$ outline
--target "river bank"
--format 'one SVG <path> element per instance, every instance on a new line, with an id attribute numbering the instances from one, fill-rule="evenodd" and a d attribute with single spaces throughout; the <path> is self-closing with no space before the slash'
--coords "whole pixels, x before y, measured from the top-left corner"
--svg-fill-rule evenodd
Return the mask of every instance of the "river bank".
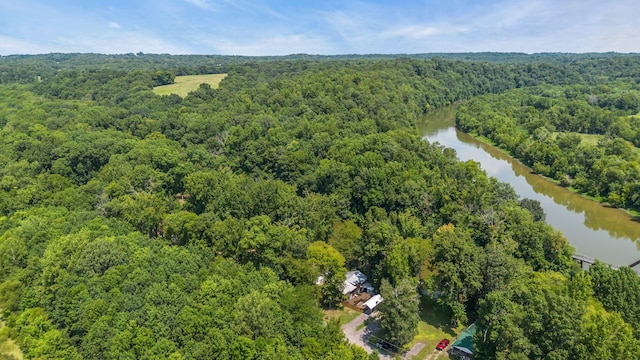
<path id="1" fill-rule="evenodd" d="M 493 141 L 486 137 L 471 133 L 465 133 L 471 136 L 478 141 L 479 141 L 510 157 L 514 160 L 526 167 L 534 174 L 543 178 L 580 196 L 591 201 L 597 202 L 606 207 L 619 210 L 625 213 L 631 217 L 633 221 L 640 221 L 640 212 L 630 209 L 614 207 L 602 197 L 596 197 L 580 191 L 580 190 L 570 186 L 568 187 L 562 186 L 559 180 L 536 173 L 527 165 L 523 163 L 520 159 L 516 157 L 508 150 L 501 148 Z"/>
<path id="2" fill-rule="evenodd" d="M 627 266 L 640 258 L 640 224 L 624 211 L 602 205 L 543 177 L 533 173 L 528 167 L 491 144 L 459 131 L 454 127 L 455 108 L 451 107 L 430 112 L 418 127 L 425 140 L 438 143 L 455 150 L 460 160 L 465 161 L 472 160 L 480 164 L 484 171 L 501 181 L 511 184 L 521 198 L 527 198 L 538 200 L 547 215 L 546 222 L 562 232 L 577 252 L 619 266 Z"/>

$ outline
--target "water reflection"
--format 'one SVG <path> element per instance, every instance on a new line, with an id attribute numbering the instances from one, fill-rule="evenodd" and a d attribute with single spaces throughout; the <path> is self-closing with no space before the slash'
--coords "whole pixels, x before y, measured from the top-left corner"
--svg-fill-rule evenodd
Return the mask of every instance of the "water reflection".
<path id="1" fill-rule="evenodd" d="M 586 199 L 531 172 L 527 167 L 493 147 L 483 143 L 464 133 L 457 131 L 453 125 L 454 108 L 446 108 L 430 113 L 424 124 L 420 124 L 419 128 L 425 139 L 454 149 L 461 161 L 473 160 L 479 163 L 488 174 L 512 185 L 520 196 L 538 200 L 547 214 L 547 222 L 562 232 L 579 253 L 598 258 L 606 262 L 618 265 L 627 265 L 640 258 L 640 224 L 622 211 L 604 206 L 597 202 Z"/>

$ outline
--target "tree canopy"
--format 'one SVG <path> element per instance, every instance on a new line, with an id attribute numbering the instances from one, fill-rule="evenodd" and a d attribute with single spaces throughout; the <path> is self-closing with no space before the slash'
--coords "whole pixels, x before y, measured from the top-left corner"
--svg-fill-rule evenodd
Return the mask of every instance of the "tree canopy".
<path id="1" fill-rule="evenodd" d="M 421 140 L 414 127 L 426 111 L 464 100 L 458 118 L 474 121 L 473 113 L 494 115 L 489 102 L 511 104 L 533 121 L 513 126 L 503 142 L 525 145 L 532 152 L 548 140 L 550 149 L 582 148 L 573 134 L 555 134 L 565 119 L 587 113 L 590 123 L 567 122 L 565 131 L 588 130 L 604 137 L 601 146 L 553 152 L 542 146 L 539 153 L 578 157 L 572 161 L 553 161 L 554 170 L 576 186 L 597 187 L 600 195 L 627 204 L 635 199 L 635 154 L 633 150 L 639 56 L 540 56 L 481 54 L 475 56 L 357 57 L 316 58 L 305 56 L 261 59 L 131 54 L 112 57 L 88 54 L 0 57 L 0 305 L 10 333 L 27 358 L 148 359 L 375 359 L 346 341 L 337 322 L 323 320 L 321 309 L 339 307 L 346 270 L 360 269 L 383 294 L 382 325 L 392 342 L 403 345 L 411 342 L 418 320 L 419 295 L 437 293 L 452 322 L 478 321 L 477 347 L 484 358 L 533 358 L 638 357 L 637 310 L 629 294 L 607 279 L 630 275 L 623 271 L 613 275 L 597 267 L 583 276 L 571 260 L 572 250 L 563 236 L 547 225 L 537 203 L 519 199 L 511 188 L 488 177 L 476 163 L 458 161 L 453 151 Z M 156 96 L 150 89 L 178 75 L 227 71 L 218 89 L 203 85 L 186 96 Z M 496 115 L 500 122 L 481 121 L 481 128 L 516 122 Z M 620 339 L 600 345 L 595 335 Z M 553 166 L 537 160 L 541 170 Z"/>

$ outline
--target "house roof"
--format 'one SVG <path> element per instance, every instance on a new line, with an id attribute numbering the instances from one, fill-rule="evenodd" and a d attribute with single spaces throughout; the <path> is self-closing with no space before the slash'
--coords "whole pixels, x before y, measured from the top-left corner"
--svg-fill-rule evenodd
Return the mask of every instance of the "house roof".
<path id="1" fill-rule="evenodd" d="M 346 281 L 347 281 L 353 284 L 358 285 L 363 283 L 367 280 L 367 276 L 363 274 L 363 273 L 357 270 L 355 271 L 350 271 L 346 273 Z"/>
<path id="2" fill-rule="evenodd" d="M 345 294 L 350 293 L 355 290 L 363 283 L 367 280 L 367 276 L 357 270 L 353 271 L 347 272 L 342 293 Z"/>
<path id="3" fill-rule="evenodd" d="M 383 299 L 381 295 L 377 294 L 372 297 L 364 303 L 364 306 L 372 310 L 383 301 Z"/>
<path id="4" fill-rule="evenodd" d="M 351 293 L 352 292 L 357 289 L 357 286 L 356 286 L 345 281 L 344 286 L 342 293 L 345 294 Z"/>
<path id="5" fill-rule="evenodd" d="M 375 289 L 371 283 L 367 282 L 365 282 L 365 283 L 361 285 L 361 287 L 367 289 L 367 292 L 372 293 L 376 292 L 375 291 Z"/>
<path id="6" fill-rule="evenodd" d="M 476 332 L 476 327 L 475 323 L 466 329 L 462 331 L 454 342 L 451 346 L 451 348 L 455 348 L 469 354 L 473 354 L 474 349 L 473 344 L 473 338 Z"/>

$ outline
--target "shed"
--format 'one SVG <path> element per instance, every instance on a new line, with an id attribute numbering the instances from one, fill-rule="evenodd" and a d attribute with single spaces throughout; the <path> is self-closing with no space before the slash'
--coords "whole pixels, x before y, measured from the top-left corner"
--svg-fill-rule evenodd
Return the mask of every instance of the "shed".
<path id="1" fill-rule="evenodd" d="M 473 344 L 473 338 L 476 332 L 476 327 L 475 323 L 466 329 L 461 332 L 457 338 L 450 347 L 449 352 L 450 355 L 455 355 L 464 360 L 469 360 L 473 359 L 473 353 L 474 349 Z"/>
<path id="2" fill-rule="evenodd" d="M 376 306 L 380 304 L 383 300 L 382 296 L 378 294 L 372 297 L 364 303 L 364 311 L 366 314 L 370 314 Z"/>

